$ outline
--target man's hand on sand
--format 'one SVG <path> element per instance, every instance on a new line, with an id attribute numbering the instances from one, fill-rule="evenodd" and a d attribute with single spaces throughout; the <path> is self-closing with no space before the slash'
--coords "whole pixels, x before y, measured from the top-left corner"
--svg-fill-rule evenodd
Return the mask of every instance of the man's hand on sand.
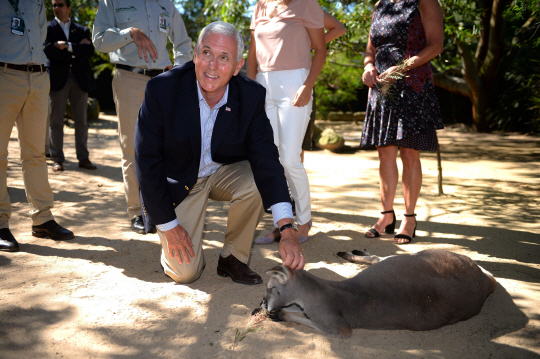
<path id="1" fill-rule="evenodd" d="M 183 263 L 182 256 L 186 264 L 190 264 L 190 257 L 194 259 L 195 255 L 193 249 L 193 245 L 191 239 L 188 234 L 182 226 L 178 225 L 170 230 L 164 232 L 167 243 L 169 255 L 171 258 L 175 257 L 181 265 Z"/>

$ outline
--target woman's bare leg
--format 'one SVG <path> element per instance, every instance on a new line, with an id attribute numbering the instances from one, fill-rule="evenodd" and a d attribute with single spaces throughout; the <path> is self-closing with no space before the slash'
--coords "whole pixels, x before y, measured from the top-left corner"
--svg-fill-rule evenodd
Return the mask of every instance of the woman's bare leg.
<path id="1" fill-rule="evenodd" d="M 399 176 L 396 162 L 398 149 L 398 146 L 377 146 L 380 164 L 379 166 L 380 186 L 382 211 L 387 211 L 392 210 Z M 382 233 L 387 225 L 391 224 L 393 220 L 392 212 L 381 216 L 373 227 L 377 232 Z M 366 232 L 366 236 L 373 238 L 374 234 L 368 231 Z"/>
<path id="2" fill-rule="evenodd" d="M 422 171 L 420 157 L 420 152 L 421 151 L 407 148 L 400 148 L 400 155 L 403 165 L 402 182 L 405 207 L 405 214 L 414 214 L 417 201 L 418 200 L 422 182 Z M 410 236 L 412 236 L 416 223 L 415 217 L 403 217 L 398 233 Z M 402 243 L 406 243 L 409 241 L 399 237 L 395 242 Z"/>

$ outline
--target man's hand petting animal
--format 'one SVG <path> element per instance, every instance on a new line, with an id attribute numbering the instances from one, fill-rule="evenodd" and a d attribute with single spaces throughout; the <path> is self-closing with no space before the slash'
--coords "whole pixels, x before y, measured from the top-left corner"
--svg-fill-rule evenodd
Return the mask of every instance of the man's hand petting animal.
<path id="1" fill-rule="evenodd" d="M 283 265 L 287 266 L 293 269 L 298 270 L 303 269 L 305 264 L 305 258 L 300 243 L 299 243 L 297 230 L 293 228 L 283 230 L 281 234 L 281 239 L 279 243 L 279 253 L 283 261 Z M 288 222 L 281 220 L 278 222 L 278 226 L 280 227 L 287 223 L 292 222 L 292 219 Z"/>
<path id="2" fill-rule="evenodd" d="M 175 257 L 181 265 L 183 263 L 182 256 L 186 264 L 190 264 L 190 257 L 194 259 L 195 255 L 193 249 L 193 245 L 191 239 L 188 234 L 182 226 L 178 225 L 170 230 L 164 232 L 167 243 L 169 255 L 171 258 Z"/>

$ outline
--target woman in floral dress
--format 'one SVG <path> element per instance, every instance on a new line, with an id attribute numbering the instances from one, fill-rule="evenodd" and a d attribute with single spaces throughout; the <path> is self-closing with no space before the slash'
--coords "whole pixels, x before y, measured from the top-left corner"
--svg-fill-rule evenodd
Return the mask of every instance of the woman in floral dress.
<path id="1" fill-rule="evenodd" d="M 411 242 L 416 230 L 415 208 L 419 196 L 422 180 L 420 150 L 436 151 L 437 139 L 436 130 L 443 128 L 439 107 L 433 83 L 433 78 L 429 61 L 442 52 L 444 36 L 442 12 L 437 0 L 380 0 L 375 6 L 368 44 L 365 52 L 363 81 L 370 89 L 367 109 L 360 146 L 377 146 L 380 163 L 379 170 L 381 194 L 382 214 L 376 223 L 365 235 L 370 238 L 379 237 L 382 231 L 393 234 L 395 229 L 396 218 L 393 206 L 399 176 L 396 162 L 398 151 L 403 164 L 402 182 L 405 206 L 404 216 L 394 242 L 402 244 Z M 391 79 L 388 75 L 395 74 L 401 70 L 399 65 L 408 59 L 404 78 L 397 80 Z M 384 94 L 381 90 L 384 83 L 392 84 L 390 93 Z"/>

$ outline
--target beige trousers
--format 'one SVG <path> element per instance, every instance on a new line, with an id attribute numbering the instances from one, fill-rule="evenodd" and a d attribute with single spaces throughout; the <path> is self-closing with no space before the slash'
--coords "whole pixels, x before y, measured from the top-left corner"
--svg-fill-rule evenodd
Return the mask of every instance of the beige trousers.
<path id="1" fill-rule="evenodd" d="M 11 207 L 10 200 L 7 190 L 7 182 L 8 146 L 13 125 L 17 126 L 24 183 L 27 199 L 31 207 L 30 214 L 33 225 L 39 225 L 48 221 L 54 219 L 50 209 L 53 207 L 53 193 L 48 181 L 48 170 L 44 152 L 50 82 L 47 72 L 34 73 L 4 68 L 0 68 L 0 228 L 8 228 L 11 215 Z"/>
<path id="2" fill-rule="evenodd" d="M 264 213 L 261 197 L 255 184 L 250 166 L 247 160 L 233 164 L 221 166 L 215 173 L 210 176 L 199 179 L 187 197 L 175 210 L 179 224 L 187 231 L 192 241 L 195 258 L 190 258 L 191 264 L 180 264 L 175 257 L 170 257 L 164 232 L 158 231 L 162 247 L 161 262 L 166 274 L 178 283 L 191 283 L 198 279 L 202 273 L 205 263 L 202 247 L 203 230 L 208 199 L 230 202 L 225 240 L 220 256 L 226 257 L 231 254 L 243 263 L 248 263 L 255 230 Z"/>
<path id="3" fill-rule="evenodd" d="M 139 109 L 143 102 L 146 85 L 150 77 L 119 69 L 116 69 L 113 79 L 112 86 L 114 99 L 119 120 L 118 130 L 119 134 L 119 139 L 122 152 L 122 166 L 125 194 L 129 219 L 142 215 L 139 195 L 139 185 L 136 173 L 136 169 L 134 149 L 134 140 L 135 130 Z"/>

